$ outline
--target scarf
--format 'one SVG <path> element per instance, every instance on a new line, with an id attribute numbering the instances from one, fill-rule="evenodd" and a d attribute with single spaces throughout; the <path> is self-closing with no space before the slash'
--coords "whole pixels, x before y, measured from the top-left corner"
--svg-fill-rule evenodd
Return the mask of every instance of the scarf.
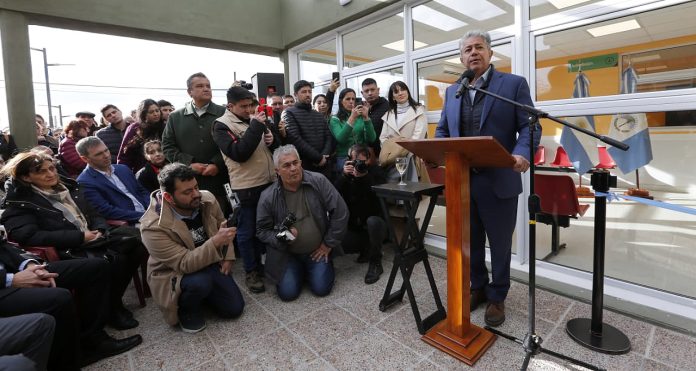
<path id="1" fill-rule="evenodd" d="M 61 211 L 64 217 L 74 225 L 81 231 L 84 232 L 88 230 L 88 224 L 85 216 L 73 200 L 67 188 L 62 184 L 60 183 L 50 191 L 46 191 L 32 185 L 33 190 L 50 202 L 53 207 Z"/>

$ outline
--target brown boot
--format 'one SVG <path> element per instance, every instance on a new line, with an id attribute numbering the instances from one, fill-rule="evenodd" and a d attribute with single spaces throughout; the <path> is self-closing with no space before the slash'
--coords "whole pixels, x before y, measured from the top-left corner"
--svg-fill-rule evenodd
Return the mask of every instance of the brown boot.
<path id="1" fill-rule="evenodd" d="M 487 301 L 487 300 L 484 289 L 480 289 L 482 290 L 471 290 L 470 295 L 470 311 L 474 311 L 476 309 L 482 304 Z"/>
<path id="2" fill-rule="evenodd" d="M 484 318 L 486 324 L 490 326 L 496 327 L 502 324 L 505 320 L 505 307 L 504 302 L 495 303 L 490 301 L 487 306 L 486 311 Z"/>

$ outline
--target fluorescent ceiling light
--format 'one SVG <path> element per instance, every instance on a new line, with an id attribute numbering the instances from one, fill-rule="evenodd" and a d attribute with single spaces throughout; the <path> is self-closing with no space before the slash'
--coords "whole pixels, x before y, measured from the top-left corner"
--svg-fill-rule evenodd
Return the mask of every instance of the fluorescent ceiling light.
<path id="1" fill-rule="evenodd" d="M 562 9 L 576 5 L 589 1 L 590 0 L 548 0 L 548 2 L 558 9 Z"/>
<path id="2" fill-rule="evenodd" d="M 459 57 L 454 57 L 456 58 L 451 58 L 444 61 L 446 62 L 456 64 L 461 64 Z M 502 60 L 494 55 L 493 55 L 491 59 L 491 62 Z"/>
<path id="3" fill-rule="evenodd" d="M 628 60 L 633 63 L 640 62 L 645 62 L 649 61 L 660 60 L 661 58 L 659 54 L 651 54 L 649 55 L 637 57 L 632 57 Z"/>
<path id="4" fill-rule="evenodd" d="M 630 20 L 616 23 L 598 27 L 586 29 L 590 34 L 595 37 L 599 37 L 616 33 L 618 33 L 640 28 L 640 24 L 634 19 Z"/>
<path id="5" fill-rule="evenodd" d="M 442 13 L 424 5 L 420 5 L 412 9 L 412 18 L 416 21 L 432 27 L 434 27 L 447 32 L 466 26 L 467 23 Z M 403 18 L 403 11 L 397 15 Z"/>
<path id="6" fill-rule="evenodd" d="M 397 41 L 387 44 L 381 46 L 383 47 L 401 52 L 404 52 L 404 40 L 399 40 L 401 41 Z M 423 47 L 428 46 L 428 44 L 414 40 L 414 49 L 422 48 Z"/>
<path id="7" fill-rule="evenodd" d="M 655 66 L 645 67 L 645 70 L 648 71 L 652 71 L 666 69 L 669 67 L 665 65 L 658 65 L 660 66 Z"/>
<path id="8" fill-rule="evenodd" d="M 480 0 L 467 2 L 460 0 L 436 0 L 434 1 L 457 12 L 480 21 L 486 20 L 506 13 L 504 10 L 485 0 Z"/>

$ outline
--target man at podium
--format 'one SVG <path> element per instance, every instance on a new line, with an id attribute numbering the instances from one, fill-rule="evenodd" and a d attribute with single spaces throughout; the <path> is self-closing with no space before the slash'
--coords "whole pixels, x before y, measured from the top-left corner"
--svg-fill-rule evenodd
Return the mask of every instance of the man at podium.
<path id="1" fill-rule="evenodd" d="M 528 113 L 509 104 L 471 89 L 467 90 L 457 99 L 456 94 L 462 79 L 446 89 L 445 101 L 436 131 L 436 137 L 492 136 L 517 160 L 513 168 L 472 168 L 470 172 L 471 215 L 470 256 L 471 287 L 470 310 L 474 310 L 481 304 L 487 301 L 485 323 L 491 326 L 498 326 L 505 321 L 504 302 L 510 287 L 510 267 L 512 236 L 515 227 L 518 196 L 522 191 L 521 174 L 529 168 L 529 150 L 530 142 Z M 532 105 L 528 84 L 523 77 L 497 71 L 490 62 L 493 53 L 489 34 L 485 31 L 473 30 L 467 32 L 460 41 L 460 60 L 464 67 L 473 72 L 473 78 L 467 83 L 526 105 Z M 490 281 L 485 263 L 485 246 L 487 236 L 491 252 L 492 279 Z M 541 134 L 541 128 L 535 132 L 533 148 L 537 147 Z"/>

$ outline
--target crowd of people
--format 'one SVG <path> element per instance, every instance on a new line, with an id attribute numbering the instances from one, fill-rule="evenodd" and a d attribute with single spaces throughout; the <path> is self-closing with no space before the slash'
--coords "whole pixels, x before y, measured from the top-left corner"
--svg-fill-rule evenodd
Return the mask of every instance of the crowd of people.
<path id="1" fill-rule="evenodd" d="M 233 260 L 240 254 L 248 292 L 261 293 L 271 281 L 281 301 L 296 300 L 306 283 L 312 293 L 320 297 L 331 293 L 335 279 L 333 258 L 344 253 L 357 253 L 356 263 L 367 263 L 364 283 L 375 284 L 382 273 L 382 246 L 389 235 L 372 186 L 400 178 L 394 166 L 396 157 L 408 157 L 410 180 L 418 180 L 420 168 L 415 157 L 394 143 L 399 139 L 424 139 L 428 130 L 425 110 L 401 80 L 391 84 L 384 98 L 374 78 L 362 80 L 360 95 L 333 79 L 326 94 L 313 95 L 312 84 L 304 80 L 293 83 L 293 95 L 270 94 L 262 100 L 236 82 L 227 92 L 225 106 L 212 102 L 211 83 L 203 73 L 194 73 L 186 81 L 190 101 L 176 111 L 169 101 L 144 99 L 134 114 L 125 117 L 119 108 L 110 103 L 101 108 L 102 126 L 97 124 L 93 113 L 81 112 L 61 130 L 48 131 L 42 116 L 36 115 L 37 147 L 18 153 L 11 136 L 0 136 L 0 155 L 6 162 L 1 171 L 6 180 L 0 220 L 11 242 L 3 241 L 0 250 L 0 285 L 0 318 L 38 312 L 50 314 L 56 321 L 31 318 L 35 325 L 54 328 L 52 347 L 35 358 L 36 364 L 53 369 L 74 369 L 133 348 L 143 342 L 139 334 L 116 340 L 104 331 L 104 325 L 121 330 L 136 328 L 140 325 L 121 300 L 133 274 L 147 258 L 147 276 L 152 295 L 166 322 L 192 334 L 206 328 L 203 307 L 209 305 L 220 317 L 233 318 L 243 315 L 244 299 L 231 273 Z M 20 249 L 24 246 L 53 246 L 61 260 L 49 263 Z M 479 34 L 466 36 L 464 41 L 483 41 L 485 47 L 474 49 L 475 65 L 489 62 L 490 40 Z M 457 136 L 448 122 L 450 112 L 443 109 L 443 119 L 438 126 L 438 136 Z M 476 281 L 478 302 L 501 297 L 483 291 L 484 278 Z M 499 74 L 486 64 L 480 71 L 486 82 Z M 338 111 L 332 116 L 330 108 L 338 91 Z M 516 204 L 504 205 L 514 220 Z M 475 96 L 473 116 L 482 97 Z M 500 281 L 494 265 L 493 283 Z M 514 145 L 506 136 L 504 146 Z"/>

